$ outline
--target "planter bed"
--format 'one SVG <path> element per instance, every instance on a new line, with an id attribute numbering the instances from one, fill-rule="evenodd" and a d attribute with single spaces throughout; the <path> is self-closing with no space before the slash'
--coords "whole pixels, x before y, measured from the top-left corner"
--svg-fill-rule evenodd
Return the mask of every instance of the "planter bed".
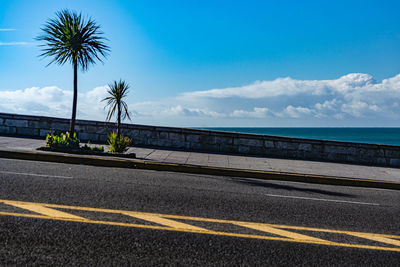
<path id="1" fill-rule="evenodd" d="M 108 152 L 94 151 L 82 149 L 66 149 L 56 148 L 44 147 L 40 147 L 36 150 L 55 152 L 68 153 L 72 154 L 85 155 L 107 156 L 115 157 L 132 158 L 136 158 L 136 154 L 134 153 L 112 153 Z"/>

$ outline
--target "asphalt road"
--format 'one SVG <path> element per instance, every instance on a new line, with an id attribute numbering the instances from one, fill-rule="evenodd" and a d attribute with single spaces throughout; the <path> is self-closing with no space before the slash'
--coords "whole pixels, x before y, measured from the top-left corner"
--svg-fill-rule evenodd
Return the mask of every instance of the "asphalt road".
<path id="1" fill-rule="evenodd" d="M 96 265 L 156 265 L 261 266 L 400 266 L 400 239 L 379 236 L 378 240 L 334 233 L 330 230 L 360 232 L 400 236 L 400 192 L 396 191 L 282 182 L 272 182 L 247 179 L 127 169 L 110 168 L 0 159 L 0 206 L 0 265 Z M 86 221 L 57 219 L 43 214 L 49 214 L 55 210 L 90 220 Z M 242 226 L 234 225 L 237 221 L 269 224 L 268 233 Z M 82 207 L 123 211 L 142 212 L 128 216 L 106 211 L 85 211 Z M 330 243 L 302 241 L 296 234 L 336 242 Z M 187 216 L 180 219 L 167 220 L 158 214 Z M 168 223 L 180 223 L 176 229 L 159 227 Z M 42 203 L 62 205 L 51 208 L 31 203 Z M 4 202 L 4 200 L 30 202 L 16 204 Z M 283 226 L 287 232 L 270 232 Z M 209 218 L 230 221 L 207 222 Z M 137 216 L 147 216 L 148 221 L 140 220 Z M 197 231 L 196 228 L 209 230 L 215 232 Z M 262 234 L 268 238 L 256 238 Z M 313 232 L 308 228 L 319 228 Z M 76 207 L 71 209 L 63 205 Z"/>

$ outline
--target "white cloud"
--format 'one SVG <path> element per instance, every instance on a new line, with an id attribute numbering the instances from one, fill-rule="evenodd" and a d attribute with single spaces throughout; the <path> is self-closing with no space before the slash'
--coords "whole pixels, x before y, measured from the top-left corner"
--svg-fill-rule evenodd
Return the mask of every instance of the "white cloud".
<path id="1" fill-rule="evenodd" d="M 354 73 L 343 76 L 336 80 L 295 80 L 288 77 L 286 78 L 279 78 L 272 81 L 257 81 L 252 84 L 240 87 L 234 87 L 191 92 L 182 95 L 186 97 L 197 97 L 220 98 L 236 97 L 254 99 L 275 97 L 282 96 L 292 96 L 301 94 L 316 95 L 320 95 L 327 94 L 333 91 L 340 92 L 345 92 L 357 90 L 359 88 L 363 88 L 376 84 L 375 80 L 370 75 L 358 73 Z"/>
<path id="2" fill-rule="evenodd" d="M 299 126 L 306 125 L 317 126 L 321 125 L 330 126 L 356 126 L 361 124 L 371 126 L 378 124 L 383 125 L 397 125 L 400 118 L 400 75 L 378 82 L 370 75 L 354 73 L 346 75 L 334 80 L 297 80 L 289 78 L 281 78 L 270 81 L 259 81 L 246 86 L 190 92 L 156 101 L 134 102 L 128 102 L 135 123 L 190 126 L 242 126 L 246 125 L 267 126 Z M 0 91 L 0 112 L 11 112 L 66 117 L 70 116 L 72 101 L 72 91 L 65 90 L 52 86 L 42 88 L 34 87 L 23 90 L 9 91 Z M 78 94 L 78 118 L 104 120 L 105 116 L 104 103 L 100 101 L 106 96 L 107 86 L 99 86 L 90 91 Z"/>
<path id="3" fill-rule="evenodd" d="M 0 91 L 0 100 L 1 98 L 0 109 L 3 112 L 9 112 L 21 114 L 27 114 L 62 117 L 65 118 L 69 118 L 71 114 L 73 94 L 71 90 L 64 90 L 54 86 L 40 88 L 36 87 L 27 88 L 23 90 L 7 91 Z M 80 93 L 78 96 L 78 117 L 88 119 L 94 119 L 103 120 L 105 117 L 103 107 L 104 106 L 100 101 L 105 94 L 105 87 L 98 87 L 86 93 Z"/>
<path id="4" fill-rule="evenodd" d="M 339 101 L 337 99 L 333 99 L 329 101 L 327 100 L 322 103 L 316 103 L 315 105 L 315 109 L 318 110 L 322 111 L 327 110 L 334 110 L 338 104 Z"/>
<path id="5" fill-rule="evenodd" d="M 291 78 L 280 78 L 273 81 L 257 81 L 252 84 L 240 87 L 234 87 L 222 89 L 215 89 L 203 91 L 199 91 L 191 92 L 183 94 L 184 97 L 200 97 L 219 98 L 223 98 L 234 97 L 255 99 L 260 98 L 271 97 L 283 95 L 294 95 L 300 93 L 305 90 L 305 86 L 297 86 Z"/>
<path id="6" fill-rule="evenodd" d="M 271 113 L 269 109 L 267 108 L 263 108 L 255 107 L 252 111 L 242 110 L 234 110 L 231 114 L 232 117 L 241 118 L 265 118 L 269 115 L 271 115 Z"/>
<path id="7" fill-rule="evenodd" d="M 281 113 L 277 113 L 277 116 L 282 117 L 298 118 L 312 114 L 312 112 L 309 108 L 303 107 L 295 107 L 291 105 L 288 105 Z"/>
<path id="8" fill-rule="evenodd" d="M 88 119 L 92 118 L 98 120 L 105 120 L 105 113 L 108 111 L 104 109 L 106 103 L 102 101 L 107 95 L 108 86 L 101 86 L 93 89 L 85 93 L 79 93 L 78 98 L 78 109 L 80 117 Z"/>
<path id="9" fill-rule="evenodd" d="M 174 116 L 192 116 L 213 117 L 217 117 L 221 116 L 219 113 L 207 110 L 208 109 L 189 108 L 185 108 L 180 105 L 179 105 L 169 108 L 168 108 L 162 111 L 161 115 Z"/>
<path id="10" fill-rule="evenodd" d="M 371 112 L 376 112 L 380 110 L 380 109 L 377 105 L 373 104 L 368 104 L 364 102 L 360 101 L 352 101 L 354 102 L 344 104 L 341 106 L 341 110 L 345 113 L 347 113 L 357 118 L 367 114 Z"/>
<path id="11" fill-rule="evenodd" d="M 272 81 L 258 81 L 249 85 L 184 93 L 178 98 L 180 102 L 187 103 L 191 105 L 201 105 L 217 107 L 222 113 L 229 114 L 233 117 L 246 117 L 250 118 L 271 117 L 294 119 L 308 118 L 310 119 L 349 120 L 360 118 L 381 119 L 393 121 L 399 119 L 400 89 L 400 75 L 378 82 L 371 75 L 359 73 L 352 73 L 333 80 L 297 80 L 289 78 L 279 78 Z M 268 116 L 256 115 L 254 109 L 260 105 L 268 108 Z"/>

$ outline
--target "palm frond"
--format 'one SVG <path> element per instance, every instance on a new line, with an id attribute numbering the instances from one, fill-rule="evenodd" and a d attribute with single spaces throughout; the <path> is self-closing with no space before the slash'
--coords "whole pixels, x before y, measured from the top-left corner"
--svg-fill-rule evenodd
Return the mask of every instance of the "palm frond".
<path id="1" fill-rule="evenodd" d="M 76 63 L 83 71 L 87 70 L 89 66 L 97 61 L 103 62 L 103 58 L 105 58 L 110 50 L 110 48 L 104 43 L 107 39 L 102 36 L 104 34 L 100 30 L 100 28 L 92 18 L 84 18 L 81 13 L 80 13 L 66 9 L 56 13 L 56 17 L 47 21 L 41 29 L 43 33 L 34 39 L 44 42 L 39 46 L 43 48 L 40 57 L 52 57 L 48 65 L 55 63 L 62 65 L 68 62 L 73 64 Z"/>
<path id="2" fill-rule="evenodd" d="M 128 110 L 128 106 L 127 106 L 126 102 L 122 101 L 121 104 L 123 108 L 122 117 L 122 119 L 126 119 L 126 118 L 130 120 L 131 120 L 130 115 Z"/>
<path id="3" fill-rule="evenodd" d="M 118 81 L 114 81 L 108 85 L 108 96 L 101 100 L 106 102 L 105 108 L 107 107 L 109 108 L 106 119 L 109 122 L 114 115 L 116 115 L 117 110 L 121 110 L 121 120 L 127 119 L 131 120 L 127 103 L 123 99 L 127 97 L 129 90 L 129 84 L 122 80 Z"/>

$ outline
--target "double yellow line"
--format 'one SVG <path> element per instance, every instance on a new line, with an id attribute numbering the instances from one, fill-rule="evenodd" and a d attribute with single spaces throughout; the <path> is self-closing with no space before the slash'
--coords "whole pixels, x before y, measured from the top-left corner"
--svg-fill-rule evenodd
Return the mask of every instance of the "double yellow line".
<path id="1" fill-rule="evenodd" d="M 193 217 L 164 214 L 137 212 L 120 210 L 104 209 L 85 207 L 40 203 L 5 200 L 0 200 L 0 203 L 35 213 L 33 214 L 8 212 L 0 212 L 1 215 L 66 221 L 108 225 L 173 231 L 177 231 L 204 234 L 270 240 L 315 244 L 356 248 L 391 251 L 400 252 L 400 236 L 335 230 L 316 228 L 280 225 L 239 221 L 213 219 L 209 218 Z M 99 213 L 107 213 L 123 215 L 149 222 L 157 225 L 151 225 L 105 221 L 93 220 L 62 211 L 57 209 L 83 211 Z M 340 235 L 346 235 L 347 238 L 354 237 L 356 241 L 360 238 L 369 241 L 378 242 L 385 246 L 366 245 L 354 243 L 345 243 L 335 242 L 315 237 L 294 232 L 288 230 L 302 231 L 307 232 L 328 233 Z M 258 231 L 261 234 L 246 234 L 216 231 L 210 230 L 183 222 L 182 221 L 205 222 L 219 224 L 228 224 L 251 229 Z"/>

